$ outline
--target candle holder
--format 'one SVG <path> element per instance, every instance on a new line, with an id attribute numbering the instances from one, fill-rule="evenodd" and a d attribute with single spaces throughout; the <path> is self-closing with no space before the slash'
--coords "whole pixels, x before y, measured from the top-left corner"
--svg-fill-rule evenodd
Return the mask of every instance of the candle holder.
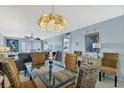
<path id="1" fill-rule="evenodd" d="M 99 54 L 101 46 L 101 43 L 93 43 L 93 47 L 96 53 L 96 58 L 99 58 Z"/>
<path id="2" fill-rule="evenodd" d="M 53 64 L 52 66 L 53 60 L 49 60 L 49 83 L 51 86 L 52 82 L 52 70 Z"/>

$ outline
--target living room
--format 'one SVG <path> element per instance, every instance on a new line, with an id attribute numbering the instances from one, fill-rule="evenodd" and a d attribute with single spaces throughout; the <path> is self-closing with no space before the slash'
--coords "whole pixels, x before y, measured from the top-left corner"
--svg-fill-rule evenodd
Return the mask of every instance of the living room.
<path id="1" fill-rule="evenodd" d="M 0 18 L 1 22 L 0 29 L 1 27 L 0 36 L 0 50 L 1 56 L 0 54 L 1 72 L 1 87 L 5 88 L 12 87 L 21 87 L 21 84 L 13 85 L 12 79 L 6 75 L 4 75 L 8 73 L 3 64 L 6 63 L 10 64 L 12 60 L 16 67 L 18 71 L 14 72 L 15 73 L 19 72 L 18 76 L 21 81 L 25 82 L 30 80 L 39 88 L 45 87 L 51 88 L 56 87 L 54 88 L 65 87 L 63 88 L 72 87 L 77 87 L 84 88 L 84 87 L 88 88 L 92 87 L 97 88 L 124 88 L 124 78 L 123 69 L 124 71 L 123 65 L 124 57 L 123 59 L 124 53 L 124 40 L 123 36 L 124 32 L 123 30 L 124 28 L 123 23 L 124 25 L 124 6 L 118 5 L 95 6 L 89 5 L 86 6 L 82 5 L 78 6 L 74 5 L 68 6 L 70 5 L 29 5 L 15 6 L 13 5 L 9 6 L 0 6 Z M 78 84 L 80 81 L 74 83 L 78 76 L 81 68 L 85 69 L 85 71 L 89 71 L 86 69 L 90 69 L 90 65 L 92 69 L 92 67 L 96 60 L 101 62 L 99 69 L 101 70 L 97 70 L 97 74 L 91 73 L 88 75 L 94 76 L 89 78 L 85 75 L 81 77 L 85 80 L 89 80 L 85 83 L 81 78 L 82 85 Z M 47 11 L 49 15 L 52 20 L 56 21 L 55 18 L 59 18 L 64 21 L 58 25 L 64 26 L 64 30 L 59 29 L 58 32 L 54 31 L 50 31 L 47 29 L 53 29 L 53 24 L 47 23 L 46 31 L 44 31 L 44 26 L 47 18 L 43 20 L 43 14 Z M 65 71 L 66 66 L 73 67 L 73 59 L 75 60 L 76 71 L 73 73 L 69 71 Z M 43 64 L 37 67 L 32 67 L 33 61 L 39 62 L 39 60 L 45 60 Z M 70 58 L 66 58 L 67 54 L 73 54 L 74 58 Z M 110 68 L 105 69 L 100 67 L 105 66 L 105 64 L 110 65 Z M 58 17 L 54 16 L 54 12 L 60 15 L 62 15 Z M 84 60 L 85 55 L 86 57 L 88 61 Z M 86 64 L 89 68 L 84 68 Z M 69 75 L 67 79 L 65 73 Z M 68 64 L 70 59 L 72 63 Z M 40 24 L 44 21 L 44 25 Z M 33 84 L 29 82 L 25 84 Z M 101 63 L 105 61 L 104 65 Z M 44 55 L 40 55 L 41 52 Z M 110 63 L 106 63 L 108 60 Z M 64 69 L 64 72 L 60 71 Z M 86 83 L 91 80 L 88 84 Z M 53 14 L 51 18 L 51 13 Z M 67 62 L 67 66 L 66 64 L 65 60 Z M 39 25 L 39 21 L 41 22 Z M 44 77 L 41 76 L 44 75 Z"/>

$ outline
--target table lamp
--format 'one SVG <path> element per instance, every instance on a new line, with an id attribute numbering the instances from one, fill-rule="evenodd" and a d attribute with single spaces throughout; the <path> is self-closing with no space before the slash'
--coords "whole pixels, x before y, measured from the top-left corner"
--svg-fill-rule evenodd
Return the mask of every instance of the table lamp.
<path id="1" fill-rule="evenodd" d="M 96 49 L 97 58 L 99 58 L 98 54 L 99 52 L 100 47 L 101 49 L 101 43 L 93 43 L 93 48 Z"/>

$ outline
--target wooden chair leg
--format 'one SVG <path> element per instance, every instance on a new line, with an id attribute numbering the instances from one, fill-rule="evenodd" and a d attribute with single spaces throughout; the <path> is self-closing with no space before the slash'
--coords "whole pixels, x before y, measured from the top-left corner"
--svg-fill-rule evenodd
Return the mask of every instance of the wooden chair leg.
<path id="1" fill-rule="evenodd" d="M 32 80 L 32 77 L 30 75 L 30 80 Z"/>
<path id="2" fill-rule="evenodd" d="M 115 87 L 117 87 L 117 76 L 115 76 Z"/>
<path id="3" fill-rule="evenodd" d="M 99 72 L 99 81 L 101 81 L 101 72 Z"/>

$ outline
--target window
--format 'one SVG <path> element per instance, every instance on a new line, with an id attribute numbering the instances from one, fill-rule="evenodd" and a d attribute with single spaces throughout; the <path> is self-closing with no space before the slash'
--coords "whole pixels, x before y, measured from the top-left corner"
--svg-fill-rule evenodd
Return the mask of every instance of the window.
<path id="1" fill-rule="evenodd" d="M 21 44 L 21 48 L 22 52 L 36 52 L 41 51 L 41 41 L 22 41 Z"/>

